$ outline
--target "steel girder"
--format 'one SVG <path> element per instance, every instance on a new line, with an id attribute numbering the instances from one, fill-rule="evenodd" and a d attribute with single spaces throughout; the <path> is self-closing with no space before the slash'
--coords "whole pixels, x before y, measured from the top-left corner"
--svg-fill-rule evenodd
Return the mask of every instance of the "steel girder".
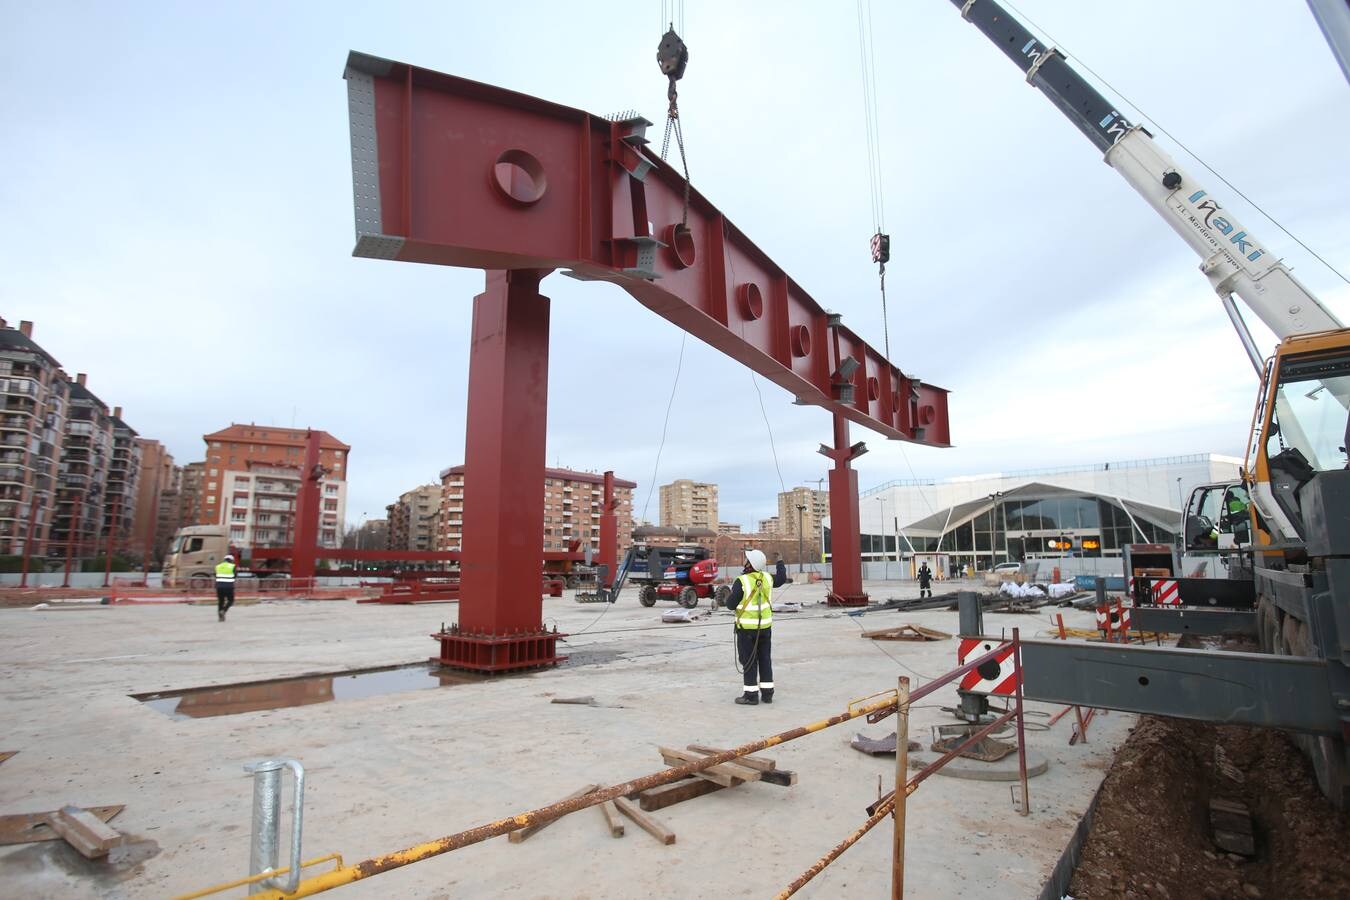
<path id="1" fill-rule="evenodd" d="M 829 313 L 697 191 L 688 190 L 687 228 L 683 226 L 687 185 L 680 174 L 645 148 L 647 121 L 637 116 L 615 121 L 489 85 L 354 52 L 347 64 L 356 220 L 356 256 L 486 269 L 566 269 L 578 279 L 614 282 L 648 308 L 795 395 L 799 403 L 821 406 L 891 438 L 942 447 L 950 444 L 947 392 L 908 376 Z"/>

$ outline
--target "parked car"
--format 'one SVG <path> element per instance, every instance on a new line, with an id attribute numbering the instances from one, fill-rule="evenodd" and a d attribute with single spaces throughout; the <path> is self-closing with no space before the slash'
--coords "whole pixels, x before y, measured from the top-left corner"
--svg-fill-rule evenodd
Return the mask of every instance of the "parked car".
<path id="1" fill-rule="evenodd" d="M 1023 565 L 1019 562 L 1005 562 L 995 566 L 993 571 L 996 575 L 1001 574 L 1011 574 L 1023 572 Z"/>

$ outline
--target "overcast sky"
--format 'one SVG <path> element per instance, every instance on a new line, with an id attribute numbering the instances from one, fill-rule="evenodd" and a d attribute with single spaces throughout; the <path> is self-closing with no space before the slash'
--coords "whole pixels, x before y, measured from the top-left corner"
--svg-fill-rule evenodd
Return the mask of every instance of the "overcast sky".
<path id="1" fill-rule="evenodd" d="M 661 3 L 596 3 L 25 3 L 3 0 L 0 210 L 0 316 L 36 320 L 36 339 L 141 433 L 165 442 L 181 464 L 203 458 L 201 435 L 237 421 L 324 428 L 351 445 L 349 519 L 380 516 L 397 494 L 462 461 L 470 304 L 483 273 L 354 258 L 344 62 L 350 48 L 487 82 L 601 114 L 632 107 L 661 123 L 667 87 L 654 62 Z M 906 372 L 951 390 L 952 450 L 908 446 L 853 428 L 873 451 L 858 464 L 863 489 L 894 478 L 934 477 L 1201 452 L 1241 455 L 1257 382 L 1194 256 L 1083 138 L 947 0 L 874 3 L 881 160 L 893 260 L 888 271 L 892 357 Z M 689 2 L 684 16 L 692 60 L 679 92 L 693 184 L 815 297 L 876 346 L 884 341 L 875 267 L 854 4 Z M 1350 90 L 1302 1 L 1022 0 L 1020 9 L 1342 272 L 1350 270 L 1345 154 L 1350 142 Z M 640 514 L 652 477 L 682 334 L 612 286 L 553 276 L 548 464 L 616 472 L 639 483 L 635 506 Z M 824 477 L 830 416 L 761 380 L 782 475 L 780 483 L 748 370 L 690 338 L 656 483 L 683 477 L 721 484 L 721 519 L 749 525 L 775 512 L 777 491 Z M 1347 285 L 1161 135 L 1159 141 L 1343 318 L 1350 314 Z"/>

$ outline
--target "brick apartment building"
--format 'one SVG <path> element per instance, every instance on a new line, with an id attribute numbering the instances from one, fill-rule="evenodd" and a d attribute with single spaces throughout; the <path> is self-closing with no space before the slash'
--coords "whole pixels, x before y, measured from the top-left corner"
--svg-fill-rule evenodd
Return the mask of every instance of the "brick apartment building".
<path id="1" fill-rule="evenodd" d="M 229 524 L 231 541 L 241 546 L 280 546 L 292 543 L 296 499 L 302 479 L 306 430 L 249 424 L 231 424 L 228 428 L 202 436 L 207 448 L 200 492 L 201 501 L 197 524 Z M 320 485 L 321 507 L 318 539 L 321 547 L 339 547 L 346 500 L 346 467 L 350 447 L 326 432 L 320 432 L 320 464 L 327 472 Z"/>
<path id="2" fill-rule="evenodd" d="M 819 543 L 823 522 L 829 515 L 829 491 L 815 490 L 804 487 L 795 487 L 789 491 L 780 493 L 778 499 L 777 532 L 787 536 L 797 537 L 799 525 L 806 541 Z"/>
<path id="3" fill-rule="evenodd" d="M 681 479 L 660 487 L 660 525 L 672 528 L 695 528 L 715 530 L 718 524 L 718 488 L 716 484 L 694 482 L 687 479 Z"/>
<path id="4" fill-rule="evenodd" d="M 576 539 L 595 550 L 599 550 L 599 526 L 603 493 L 603 475 L 564 469 L 546 469 L 543 489 L 545 498 L 543 551 L 566 550 L 570 539 Z M 442 470 L 439 520 L 435 550 L 461 550 L 463 519 L 464 465 Z M 637 486 L 634 482 L 615 478 L 615 489 L 618 547 L 621 555 L 632 542 L 632 491 Z"/>
<path id="5" fill-rule="evenodd" d="M 0 318 L 0 555 L 37 554 L 48 543 L 57 493 L 57 473 L 64 437 L 68 384 L 58 361 L 32 340 L 32 322 L 22 321 L 17 329 L 11 328 Z M 26 546 L 30 531 L 30 516 L 32 545 Z"/>
<path id="6" fill-rule="evenodd" d="M 110 420 L 112 428 L 112 452 L 110 458 L 103 507 L 103 535 L 111 535 L 114 547 L 126 551 L 132 542 L 134 531 L 133 527 L 139 496 L 139 486 L 142 452 L 137 433 L 122 418 L 122 407 L 114 407 Z M 142 545 L 135 548 L 137 554 L 143 549 Z"/>
<path id="7" fill-rule="evenodd" d="M 169 540 L 180 525 L 180 500 L 181 468 L 175 466 L 173 457 L 159 441 L 152 439 L 136 438 L 142 457 L 130 546 L 133 552 L 140 554 L 149 553 L 152 559 L 162 561 Z"/>
<path id="8" fill-rule="evenodd" d="M 205 461 L 189 463 L 178 469 L 178 490 L 179 510 L 177 519 L 180 526 L 202 524 L 202 503 L 205 480 Z"/>
<path id="9" fill-rule="evenodd" d="M 387 506 L 387 548 L 393 550 L 431 551 L 435 545 L 441 498 L 441 486 L 434 484 L 426 484 L 403 493 L 395 502 Z"/>

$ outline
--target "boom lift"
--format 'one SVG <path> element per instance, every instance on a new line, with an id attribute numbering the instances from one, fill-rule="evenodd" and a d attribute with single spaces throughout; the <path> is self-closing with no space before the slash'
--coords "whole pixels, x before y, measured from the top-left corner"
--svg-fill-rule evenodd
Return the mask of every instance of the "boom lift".
<path id="1" fill-rule="evenodd" d="M 1345 447 L 1350 446 L 1350 331 L 1204 187 L 1170 158 L 1142 126 L 1133 124 L 1068 64 L 1062 53 L 1043 44 L 994 0 L 951 0 L 965 19 L 973 24 L 1024 72 L 1027 82 L 1042 92 L 1104 155 L 1104 159 L 1201 258 L 1200 268 L 1215 290 L 1261 382 L 1242 485 L 1203 485 L 1194 492 L 1184 518 L 1183 539 L 1187 552 L 1222 552 L 1244 564 L 1230 565 L 1228 583 L 1249 583 L 1255 609 L 1155 609 L 1136 609 L 1135 627 L 1161 631 L 1210 633 L 1237 630 L 1253 634 L 1271 657 L 1191 651 L 1120 648 L 1107 654 L 1077 649 L 1072 663 L 1048 647 L 1024 651 L 1028 697 L 1193 718 L 1286 727 L 1313 761 L 1322 790 L 1339 806 L 1350 806 L 1350 471 Z M 1280 340 L 1273 358 L 1263 359 L 1234 299 L 1241 300 Z M 1204 584 L 1190 584 L 1192 597 L 1206 593 Z M 1238 512 L 1243 491 L 1251 500 Z"/>

